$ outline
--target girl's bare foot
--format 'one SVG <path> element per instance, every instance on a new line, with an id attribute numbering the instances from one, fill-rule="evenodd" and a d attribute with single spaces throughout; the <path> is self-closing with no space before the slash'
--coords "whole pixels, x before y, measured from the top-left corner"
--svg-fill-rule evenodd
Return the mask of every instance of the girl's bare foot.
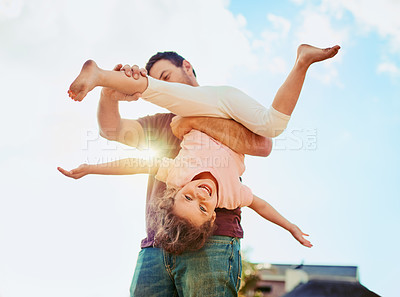
<path id="1" fill-rule="evenodd" d="M 297 58 L 296 62 L 306 66 L 308 67 L 309 66 L 313 63 L 325 60 L 334 57 L 338 52 L 341 46 L 337 45 L 336 45 L 332 47 L 323 49 L 315 47 L 310 45 L 304 44 L 303 44 L 298 47 L 297 54 Z"/>
<path id="2" fill-rule="evenodd" d="M 94 89 L 97 85 L 98 80 L 100 71 L 96 63 L 92 60 L 87 60 L 84 64 L 80 73 L 71 85 L 68 91 L 69 97 L 76 101 L 82 101 L 87 94 L 89 92 Z"/>

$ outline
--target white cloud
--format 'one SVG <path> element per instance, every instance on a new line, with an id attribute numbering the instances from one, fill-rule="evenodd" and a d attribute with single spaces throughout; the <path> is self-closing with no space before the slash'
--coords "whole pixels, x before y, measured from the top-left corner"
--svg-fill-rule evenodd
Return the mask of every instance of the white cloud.
<path id="1" fill-rule="evenodd" d="M 385 45 L 381 59 L 392 54 L 400 53 L 400 19 L 398 16 L 400 12 L 400 1 L 392 0 L 385 0 L 377 2 L 372 0 L 367 0 L 362 2 L 355 0 L 340 0 L 336 1 L 322 0 L 319 5 L 313 6 L 309 0 L 306 7 L 302 13 L 303 14 L 304 24 L 299 30 L 299 38 L 308 42 L 314 42 L 322 41 L 324 47 L 330 40 L 341 45 L 345 48 L 345 43 L 353 41 L 348 39 L 349 29 L 354 34 L 367 34 L 372 31 L 376 32 L 384 39 L 388 40 L 388 46 Z M 349 25 L 344 29 L 337 29 L 332 26 L 332 22 L 333 18 L 338 20 L 337 25 L 346 13 L 351 13 L 355 19 L 356 26 Z M 393 61 L 388 61 L 377 66 L 377 73 L 389 73 L 392 78 L 398 75 L 398 68 Z M 326 73 L 324 74 L 333 77 L 335 73 Z M 343 51 L 336 59 L 340 59 L 344 52 Z M 329 66 L 329 62 L 323 66 Z"/>
<path id="2" fill-rule="evenodd" d="M 365 31 L 374 30 L 378 32 L 383 38 L 388 38 L 392 47 L 392 50 L 400 52 L 400 20 L 399 16 L 400 12 L 400 1 L 394 0 L 382 0 L 378 2 L 373 0 L 365 0 L 360 3 L 360 1 L 354 0 L 341 0 L 335 1 L 323 0 L 322 6 L 328 10 L 337 12 L 341 10 L 346 10 L 352 13 L 356 21 Z"/>
<path id="3" fill-rule="evenodd" d="M 158 51 L 175 50 L 189 60 L 195 67 L 201 84 L 223 84 L 227 82 L 231 74 L 239 68 L 246 68 L 256 64 L 256 58 L 249 43 L 245 17 L 241 15 L 235 16 L 228 10 L 226 1 L 201 0 L 191 1 L 178 0 L 166 1 L 100 1 L 94 6 L 89 3 L 76 0 L 70 1 L 33 0 L 29 1 L 0 2 L 5 3 L 18 4 L 21 10 L 13 19 L 2 20 L 0 34 L 2 42 L 0 49 L 0 64 L 9 72 L 2 72 L 1 80 L 5 82 L 3 91 L 9 99 L 8 108 L 1 111 L 1 122 L 8 123 L 14 116 L 9 110 L 19 110 L 20 119 L 38 119 L 28 126 L 23 120 L 16 123 L 15 129 L 26 130 L 26 127 L 38 128 L 41 124 L 42 119 L 56 110 L 60 113 L 60 118 L 66 118 L 76 111 L 76 107 L 65 101 L 65 91 L 85 60 L 91 57 L 99 62 L 100 66 L 107 69 L 118 63 L 134 63 L 143 66 L 149 57 Z M 79 108 L 83 115 L 90 113 L 95 125 L 95 106 L 98 93 L 93 92 Z M 135 114 L 148 113 L 163 110 L 141 103 Z M 14 91 L 20 89 L 21 83 L 29 90 L 41 89 L 39 93 L 22 94 Z M 14 143 L 20 144 L 25 142 L 27 138 L 17 138 Z M 13 136 L 15 132 L 9 131 L 6 136 Z M 22 103 L 25 108 L 21 110 L 18 108 Z M 132 12 L 127 15 L 123 12 Z"/>
<path id="4" fill-rule="evenodd" d="M 314 8 L 305 8 L 301 13 L 303 21 L 301 25 L 297 28 L 296 35 L 297 39 L 297 43 L 306 43 L 314 45 L 320 47 L 328 47 L 336 44 L 343 45 L 348 39 L 348 33 L 347 29 L 342 28 L 338 28 L 332 25 L 329 15 L 323 13 Z"/>
<path id="5" fill-rule="evenodd" d="M 247 21 L 245 17 L 241 14 L 238 14 L 236 18 L 238 22 L 238 25 L 243 28 L 247 25 Z"/>
<path id="6" fill-rule="evenodd" d="M 21 0 L 0 0 L 0 21 L 3 19 L 10 19 L 18 17 L 20 15 L 23 5 L 23 1 Z"/>
<path id="7" fill-rule="evenodd" d="M 284 58 L 280 57 L 275 57 L 271 58 L 269 63 L 266 66 L 268 70 L 269 71 L 274 74 L 283 73 L 287 73 L 287 71 L 288 67 L 287 62 Z"/>
<path id="8" fill-rule="evenodd" d="M 285 18 L 281 17 L 282 16 L 277 16 L 269 13 L 267 16 L 267 19 L 271 22 L 273 27 L 276 31 L 279 34 L 284 38 L 287 36 L 290 30 L 291 26 L 291 22 Z"/>
<path id="9" fill-rule="evenodd" d="M 295 33 L 296 37 L 295 39 L 297 44 L 305 43 L 314 45 L 315 46 L 323 48 L 332 46 L 337 44 L 343 46 L 348 42 L 348 32 L 346 28 L 338 28 L 333 25 L 329 16 L 321 11 L 320 9 L 313 7 L 306 7 L 300 14 L 303 20 L 302 24 L 297 28 Z M 318 70 L 312 72 L 315 78 L 326 84 L 334 83 L 341 86 L 341 83 L 337 80 L 338 74 L 335 64 L 342 59 L 343 53 L 342 49 L 337 56 L 330 60 L 324 61 L 318 68 Z"/>
<path id="10" fill-rule="evenodd" d="M 304 0 L 289 0 L 292 2 L 298 5 L 300 5 L 304 3 Z"/>
<path id="11" fill-rule="evenodd" d="M 248 38 L 249 32 L 245 30 L 246 20 L 242 15 L 235 16 L 228 10 L 226 1 L 197 0 L 193 1 L 176 0 L 164 1 L 100 1 L 94 6 L 90 3 L 79 1 L 58 2 L 46 0 L 19 1 L 24 7 L 17 22 L 4 23 L 2 43 L 6 45 L 0 51 L 12 57 L 19 54 L 15 49 L 19 47 L 20 54 L 29 49 L 29 57 L 46 61 L 48 57 L 58 54 L 59 59 L 58 63 L 82 62 L 85 58 L 91 57 L 110 62 L 104 68 L 119 62 L 139 63 L 143 65 L 151 55 L 158 51 L 175 50 L 194 64 L 202 82 L 224 83 L 235 68 L 256 64 L 256 58 L 252 51 Z"/>
<path id="12" fill-rule="evenodd" d="M 388 62 L 383 62 L 379 64 L 377 68 L 377 73 L 379 74 L 383 73 L 387 73 L 393 77 L 400 75 L 400 68 L 396 65 L 394 63 Z"/>
<path id="13" fill-rule="evenodd" d="M 68 180 L 56 171 L 56 165 L 71 168 L 81 163 L 87 157 L 106 156 L 119 157 L 119 150 L 104 151 L 100 145 L 105 141 L 93 141 L 90 150 L 82 150 L 82 133 L 97 130 L 96 113 L 99 90 L 92 91 L 80 104 L 68 100 L 66 90 L 86 59 L 93 58 L 106 70 L 118 62 L 143 65 L 151 55 L 159 51 L 174 50 L 186 57 L 195 67 L 201 83 L 224 84 L 233 72 L 256 64 L 256 58 L 249 42 L 245 16 L 231 14 L 226 0 L 111 1 L 101 0 L 95 3 L 79 0 L 63 1 L 41 0 L 0 1 L 0 53 L 2 96 L 6 101 L 0 112 L 0 124 L 3 128 L 0 163 L 3 169 L 2 180 L 6 183 L 1 200 L 0 225 L 8 226 L 7 231 L 0 230 L 0 236 L 7 245 L 3 247 L 7 252 L 0 255 L 0 276 L 2 296 L 55 296 L 56 287 L 69 287 L 65 292 L 57 292 L 58 296 L 123 296 L 128 290 L 136 253 L 144 230 L 145 177 L 114 178 L 110 177 L 95 177 L 77 182 Z M 91 222 L 100 221 L 105 217 L 115 223 L 122 222 L 127 229 L 119 234 L 121 241 L 107 240 L 97 249 L 94 244 L 82 250 L 70 251 L 71 246 L 79 245 L 77 238 L 87 238 L 88 216 Z M 162 110 L 142 102 L 121 105 L 121 114 L 126 117 L 135 118 Z M 91 254 L 91 250 L 120 255 L 125 268 L 117 267 L 104 263 L 87 262 L 85 255 Z M 31 225 L 35 232 L 31 236 L 36 248 L 29 251 L 37 257 L 26 262 L 27 256 L 21 260 L 19 251 L 27 252 L 19 240 L 15 241 L 15 234 L 30 235 L 22 226 Z M 75 265 L 68 266 L 69 258 L 59 259 L 58 254 L 68 254 L 78 263 L 87 263 L 86 273 L 74 275 Z M 103 272 L 114 272 L 101 287 L 96 286 L 98 265 L 104 265 Z M 60 225 L 69 226 L 58 231 L 60 236 L 47 235 L 48 229 Z M 69 223 L 70 215 L 78 210 L 82 215 L 74 218 L 72 227 Z M 91 212 L 94 204 L 97 212 L 107 214 L 99 219 Z M 71 245 L 58 245 L 54 242 L 64 237 Z M 14 216 L 28 209 L 30 216 Z M 50 218 L 42 224 L 37 224 L 37 218 Z M 36 259 L 41 259 L 41 269 L 37 269 Z M 56 247 L 49 258 L 48 247 Z M 118 201 L 124 201 L 128 207 L 118 206 Z M 12 224 L 21 217 L 18 227 Z M 56 258 L 61 265 L 52 265 Z M 30 284 L 21 288 L 20 282 Z M 53 218 L 59 212 L 65 215 Z M 53 282 L 51 276 L 60 278 Z M 120 246 L 127 247 L 121 252 Z M 122 282 L 120 275 L 126 278 Z"/>
<path id="14" fill-rule="evenodd" d="M 264 71 L 267 70 L 271 73 L 276 74 L 281 74 L 286 73 L 288 69 L 286 57 L 287 53 L 291 51 L 291 49 L 287 47 L 287 43 L 291 30 L 292 23 L 284 17 L 268 13 L 266 17 L 269 22 L 268 28 L 262 31 L 261 38 L 257 38 L 252 40 L 252 48 L 257 51 L 259 51 L 260 62 L 257 69 Z"/>
<path id="15" fill-rule="evenodd" d="M 256 48 L 262 48 L 267 52 L 271 50 L 275 47 L 281 42 L 286 39 L 290 30 L 291 26 L 291 22 L 283 17 L 268 13 L 267 18 L 272 28 L 269 28 L 263 31 L 261 34 L 262 39 L 258 39 L 254 40 L 253 45 Z"/>

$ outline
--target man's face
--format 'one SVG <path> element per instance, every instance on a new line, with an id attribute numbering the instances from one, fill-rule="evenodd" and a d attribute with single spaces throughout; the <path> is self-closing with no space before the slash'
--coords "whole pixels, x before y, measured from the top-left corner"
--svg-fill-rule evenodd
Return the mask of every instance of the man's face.
<path id="1" fill-rule="evenodd" d="M 154 64 L 149 73 L 150 76 L 157 79 L 169 82 L 175 82 L 195 86 L 197 82 L 194 77 L 192 77 L 185 71 L 183 67 L 178 67 L 168 60 L 159 60 Z"/>

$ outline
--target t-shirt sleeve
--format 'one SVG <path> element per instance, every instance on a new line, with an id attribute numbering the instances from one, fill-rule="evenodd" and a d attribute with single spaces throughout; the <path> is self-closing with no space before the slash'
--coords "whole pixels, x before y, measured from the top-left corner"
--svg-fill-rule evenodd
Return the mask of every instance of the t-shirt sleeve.
<path id="1" fill-rule="evenodd" d="M 174 160 L 169 158 L 165 158 L 165 157 L 161 159 L 160 165 L 158 171 L 155 177 L 158 180 L 162 182 L 166 183 L 168 176 L 170 171 L 173 166 Z"/>
<path id="2" fill-rule="evenodd" d="M 147 116 L 137 119 L 137 120 L 142 127 L 144 132 L 144 144 L 140 149 L 152 149 L 156 152 L 158 157 L 165 157 L 174 158 L 178 152 L 180 148 L 180 141 L 172 132 L 170 125 L 172 119 L 175 115 L 171 113 L 159 113 L 159 114 Z"/>
<path id="3" fill-rule="evenodd" d="M 240 192 L 241 198 L 241 203 L 240 207 L 242 207 L 249 206 L 253 201 L 253 194 L 250 188 L 242 184 L 241 187 Z"/>

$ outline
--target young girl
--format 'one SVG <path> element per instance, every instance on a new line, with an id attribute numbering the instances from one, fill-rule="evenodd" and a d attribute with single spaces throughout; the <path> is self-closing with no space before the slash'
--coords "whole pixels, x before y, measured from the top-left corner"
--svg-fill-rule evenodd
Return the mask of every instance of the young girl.
<path id="1" fill-rule="evenodd" d="M 311 243 L 302 236 L 306 235 L 295 225 L 291 223 L 282 216 L 267 202 L 252 194 L 251 190 L 240 182 L 240 177 L 245 170 L 244 161 L 244 155 L 236 153 L 229 148 L 200 131 L 193 130 L 184 136 L 178 156 L 174 159 L 163 158 L 161 161 L 130 158 L 107 163 L 91 165 L 83 164 L 75 169 L 68 171 L 58 167 L 59 171 L 69 177 L 77 179 L 89 174 L 121 175 L 157 172 L 155 177 L 167 184 L 167 189 L 163 197 L 161 197 L 153 207 L 157 216 L 153 221 L 153 229 L 157 231 L 155 238 L 156 245 L 171 253 L 179 254 L 186 250 L 194 250 L 201 247 L 214 230 L 215 208 L 235 209 L 239 207 L 249 206 L 264 218 L 278 225 L 287 230 L 302 244 L 307 247 L 312 247 Z"/>
<path id="2" fill-rule="evenodd" d="M 156 243 L 168 251 L 175 253 L 179 253 L 186 249 L 198 249 L 212 230 L 216 207 L 221 208 L 234 209 L 238 207 L 249 206 L 266 219 L 275 223 L 289 231 L 303 245 L 311 247 L 311 243 L 303 237 L 304 233 L 295 225 L 285 219 L 265 201 L 252 194 L 250 189 L 243 185 L 239 179 L 244 170 L 244 155 L 239 155 L 217 141 L 198 131 L 193 130 L 184 136 L 179 154 L 174 160 L 164 159 L 156 164 L 138 164 L 138 159 L 127 159 L 99 165 L 82 165 L 76 169 L 69 171 L 59 168 L 62 173 L 70 177 L 79 178 L 87 174 L 125 174 L 146 173 L 157 170 L 156 178 L 167 183 L 167 195 L 161 199 L 156 207 L 160 212 L 156 237 Z M 239 90 L 229 87 L 194 87 L 182 84 L 162 82 L 147 76 L 136 80 L 130 79 L 121 73 L 102 70 L 92 61 L 86 61 L 80 74 L 71 86 L 68 92 L 71 98 L 80 102 L 88 92 L 97 86 L 110 87 L 127 94 L 142 93 L 145 100 L 166 108 L 172 112 L 181 116 L 210 116 L 234 119 L 259 135 L 273 137 L 279 135 L 285 128 L 296 103 L 308 68 L 311 64 L 334 56 L 339 50 L 338 46 L 327 49 L 320 49 L 303 44 L 298 50 L 296 65 L 278 92 L 270 109 L 266 108 Z M 198 232 L 194 236 L 190 230 L 197 228 Z M 184 237 L 189 234 L 191 238 Z M 205 235 L 204 229 L 208 230 Z"/>

